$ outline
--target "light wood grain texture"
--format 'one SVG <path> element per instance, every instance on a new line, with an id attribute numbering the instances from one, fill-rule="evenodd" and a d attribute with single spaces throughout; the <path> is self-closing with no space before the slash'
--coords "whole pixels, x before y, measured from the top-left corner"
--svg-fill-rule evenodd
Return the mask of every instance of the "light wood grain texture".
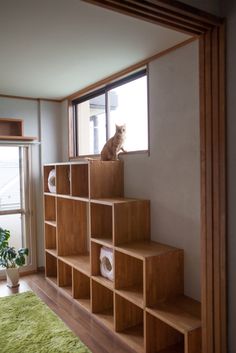
<path id="1" fill-rule="evenodd" d="M 45 248 L 48 249 L 55 249 L 56 251 L 56 228 L 53 226 L 49 224 L 45 223 Z"/>
<path id="2" fill-rule="evenodd" d="M 144 267 L 143 261 L 136 258 L 119 252 L 120 251 L 115 251 L 115 289 L 124 291 L 122 293 L 132 301 L 137 301 L 137 304 L 143 307 L 143 270 L 144 272 L 143 265 Z"/>
<path id="3" fill-rule="evenodd" d="M 105 325 L 112 330 L 114 329 L 114 306 L 113 291 L 102 285 L 96 281 L 92 279 L 92 312 L 96 314 L 98 317 L 103 323 Z"/>
<path id="4" fill-rule="evenodd" d="M 124 183 L 123 179 L 124 171 L 123 161 L 106 161 L 94 160 L 89 162 L 89 181 L 90 189 L 89 187 L 90 193 L 89 192 L 90 198 L 97 198 L 122 197 L 124 194 Z"/>
<path id="5" fill-rule="evenodd" d="M 86 275 L 90 276 L 91 272 L 90 267 L 90 258 L 89 254 L 84 254 L 82 255 L 76 255 L 59 256 L 58 258 L 62 260 L 65 263 L 83 273 Z"/>
<path id="6" fill-rule="evenodd" d="M 68 291 L 71 296 L 72 294 L 72 268 L 62 261 L 60 260 L 58 260 L 58 283 L 59 287 L 64 287 L 63 289 Z"/>
<path id="7" fill-rule="evenodd" d="M 117 294 L 115 296 L 115 308 L 116 306 L 115 315 L 115 330 L 120 333 L 123 339 L 134 349 L 138 352 L 142 352 L 144 348 L 144 340 L 143 323 L 143 319 L 144 313 L 142 309 L 131 303 Z"/>
<path id="8" fill-rule="evenodd" d="M 199 328 L 197 329 L 192 331 L 187 334 L 185 334 L 185 353 L 197 353 L 202 352 L 201 335 L 202 337 L 201 328 Z"/>
<path id="9" fill-rule="evenodd" d="M 88 164 L 72 164 L 71 167 L 72 176 L 71 174 L 72 191 L 72 195 L 75 196 L 88 198 L 89 193 L 88 186 Z"/>
<path id="10" fill-rule="evenodd" d="M 73 269 L 72 276 L 73 280 L 72 281 L 72 290 L 73 298 L 77 300 L 81 305 L 90 310 L 91 297 L 90 290 L 90 277 L 83 274 L 83 273 Z"/>
<path id="11" fill-rule="evenodd" d="M 143 260 L 148 257 L 164 255 L 168 252 L 172 252 L 177 250 L 176 248 L 150 240 L 145 240 L 143 241 L 136 241 L 126 244 L 120 245 L 115 247 L 115 249 L 122 253 L 136 257 L 142 260 Z"/>
<path id="12" fill-rule="evenodd" d="M 56 184 L 57 194 L 64 194 L 69 195 L 70 193 L 70 166 L 68 165 L 56 165 Z"/>
<path id="13" fill-rule="evenodd" d="M 87 217 L 88 217 L 87 203 L 58 197 L 57 200 L 58 234 L 58 255 L 62 256 L 84 254 L 88 252 L 87 248 L 88 228 L 88 221 Z"/>
<path id="14" fill-rule="evenodd" d="M 91 236 L 92 238 L 103 239 L 108 239 L 109 242 L 111 242 L 113 238 L 112 237 L 112 207 L 110 206 L 100 204 L 92 203 L 90 204 L 91 230 Z"/>
<path id="15" fill-rule="evenodd" d="M 178 295 L 183 294 L 184 290 L 184 270 L 183 255 L 183 251 L 179 250 L 169 251 L 166 253 L 159 256 L 147 257 L 145 260 L 145 292 L 146 306 L 153 306 L 159 302 Z"/>
<path id="16" fill-rule="evenodd" d="M 161 302 L 153 308 L 147 308 L 147 312 L 151 313 L 151 314 L 177 330 L 182 333 L 190 332 L 201 327 L 201 308 L 200 303 L 188 297 L 184 296 L 180 296 L 168 301 Z"/>
<path id="17" fill-rule="evenodd" d="M 50 255 L 47 251 L 45 254 L 45 271 L 46 277 L 57 279 L 57 258 L 51 254 Z"/>
<path id="18" fill-rule="evenodd" d="M 45 195 L 44 198 L 44 204 L 45 220 L 48 221 L 52 221 L 56 222 L 56 198 L 53 196 Z"/>
<path id="19" fill-rule="evenodd" d="M 114 241 L 115 246 L 122 244 L 140 240 L 150 239 L 150 202 L 146 200 L 139 200 L 122 203 L 115 203 L 113 206 L 114 212 L 113 221 L 114 235 L 113 233 Z"/>
<path id="20" fill-rule="evenodd" d="M 145 325 L 145 335 L 146 353 L 166 352 L 178 352 L 184 353 L 184 335 L 179 332 L 157 318 L 153 316 L 146 312 Z"/>

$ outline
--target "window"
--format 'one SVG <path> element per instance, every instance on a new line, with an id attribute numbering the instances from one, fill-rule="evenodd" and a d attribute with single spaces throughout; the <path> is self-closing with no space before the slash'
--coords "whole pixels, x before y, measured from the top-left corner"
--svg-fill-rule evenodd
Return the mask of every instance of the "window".
<path id="1" fill-rule="evenodd" d="M 100 154 L 102 148 L 106 141 L 115 134 L 115 125 L 121 125 L 126 124 L 126 138 L 124 148 L 128 151 L 148 150 L 148 120 L 147 97 L 147 78 L 146 69 L 128 76 L 115 82 L 113 82 L 100 89 L 93 92 L 72 102 L 73 106 L 74 144 L 74 155 L 77 156 Z"/>
<path id="2" fill-rule="evenodd" d="M 29 229 L 30 225 L 29 214 L 29 167 L 28 163 L 29 159 L 29 154 L 28 147 L 22 146 L 17 146 L 0 146 L 0 222 L 0 226 L 5 229 L 9 229 L 11 234 L 10 245 L 16 247 L 17 249 L 23 247 L 29 247 Z"/>

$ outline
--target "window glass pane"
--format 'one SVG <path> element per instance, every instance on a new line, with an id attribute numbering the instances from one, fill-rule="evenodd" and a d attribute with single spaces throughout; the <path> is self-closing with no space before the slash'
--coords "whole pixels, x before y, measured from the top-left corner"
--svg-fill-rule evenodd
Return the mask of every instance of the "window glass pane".
<path id="1" fill-rule="evenodd" d="M 127 151 L 144 150 L 148 150 L 148 129 L 147 106 L 147 77 L 145 76 L 125 84 L 109 91 L 109 138 L 115 133 L 115 124 L 120 125 L 126 124 L 126 135 L 125 148 Z"/>
<path id="2" fill-rule="evenodd" d="M 19 209 L 21 208 L 21 185 L 20 164 L 20 160 L 19 156 L 20 148 L 11 146 L 9 147 L 0 146 L 0 207 L 0 211 L 4 211 L 8 210 Z"/>
<path id="3" fill-rule="evenodd" d="M 23 238 L 23 234 L 24 234 L 22 227 L 24 227 L 24 219 L 25 217 L 20 214 L 13 214 L 11 215 L 1 215 L 0 218 L 0 224 L 1 228 L 9 230 L 11 235 L 10 240 L 10 245 L 17 248 L 18 249 L 24 246 L 25 242 Z"/>
<path id="4" fill-rule="evenodd" d="M 78 128 L 78 145 L 79 155 L 95 154 L 99 154 L 106 140 L 106 131 L 105 98 L 105 94 L 104 94 L 91 99 L 77 105 L 77 112 L 78 122 L 77 120 Z"/>

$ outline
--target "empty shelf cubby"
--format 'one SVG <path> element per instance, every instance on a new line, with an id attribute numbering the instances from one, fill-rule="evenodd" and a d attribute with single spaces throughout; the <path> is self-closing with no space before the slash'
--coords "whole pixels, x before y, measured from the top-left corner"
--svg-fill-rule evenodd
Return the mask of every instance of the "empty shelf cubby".
<path id="1" fill-rule="evenodd" d="M 46 258 L 45 265 L 45 269 L 46 277 L 56 284 L 57 284 L 57 277 L 58 273 L 57 268 L 57 258 L 51 254 L 47 252 L 46 252 L 45 256 Z"/>
<path id="2" fill-rule="evenodd" d="M 94 313 L 100 320 L 103 324 L 113 330 L 114 328 L 114 296 L 113 291 L 104 286 L 98 282 L 96 280 L 92 279 L 92 313 Z"/>
<path id="3" fill-rule="evenodd" d="M 146 352 L 148 353 L 169 352 L 184 353 L 184 335 L 157 318 L 146 312 Z"/>
<path id="4" fill-rule="evenodd" d="M 144 312 L 141 308 L 125 299 L 117 294 L 115 296 L 115 329 L 120 335 L 123 340 L 128 344 L 137 352 L 143 352 L 144 348 Z"/>
<path id="5" fill-rule="evenodd" d="M 88 198 L 89 193 L 88 182 L 88 164 L 72 164 L 71 167 L 71 178 L 72 196 L 74 196 L 84 198 Z"/>
<path id="6" fill-rule="evenodd" d="M 71 296 L 72 296 L 72 270 L 71 266 L 67 265 L 67 264 L 60 260 L 58 260 L 58 283 L 59 287 L 63 287 L 64 290 Z"/>
<path id="7" fill-rule="evenodd" d="M 115 251 L 115 287 L 123 297 L 124 297 L 140 306 L 142 309 L 144 306 L 144 298 L 143 291 L 144 293 L 143 284 L 143 261 L 135 257 L 122 253 L 118 251 Z"/>
<path id="8" fill-rule="evenodd" d="M 56 244 L 56 227 L 50 224 L 46 223 L 45 224 L 45 249 L 55 249 L 55 251 L 57 247 Z"/>
<path id="9" fill-rule="evenodd" d="M 90 206 L 91 228 L 91 238 L 100 239 L 105 241 L 108 245 L 113 243 L 112 242 L 112 207 L 109 205 L 102 204 L 93 202 L 91 202 Z"/>
<path id="10" fill-rule="evenodd" d="M 56 197 L 52 195 L 45 195 L 44 197 L 44 201 L 45 217 L 45 221 L 48 221 L 53 223 L 54 225 L 56 222 Z"/>
<path id="11" fill-rule="evenodd" d="M 90 277 L 75 269 L 73 269 L 73 298 L 86 309 L 90 311 L 91 307 L 91 300 L 90 281 Z"/>
<path id="12" fill-rule="evenodd" d="M 57 194 L 70 195 L 70 181 L 71 177 L 70 176 L 70 165 L 64 164 L 66 165 L 56 165 L 56 186 Z"/>

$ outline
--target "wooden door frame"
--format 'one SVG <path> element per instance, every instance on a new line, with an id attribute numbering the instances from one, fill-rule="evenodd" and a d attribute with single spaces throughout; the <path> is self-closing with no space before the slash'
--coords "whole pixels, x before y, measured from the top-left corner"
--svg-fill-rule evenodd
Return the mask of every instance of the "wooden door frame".
<path id="1" fill-rule="evenodd" d="M 144 0 L 140 1 L 130 0 L 82 0 L 105 8 L 189 34 L 199 37 L 200 78 L 200 129 L 201 183 L 201 290 L 202 316 L 202 353 L 227 353 L 226 318 L 226 127 L 225 70 L 225 20 L 174 0 Z"/>

